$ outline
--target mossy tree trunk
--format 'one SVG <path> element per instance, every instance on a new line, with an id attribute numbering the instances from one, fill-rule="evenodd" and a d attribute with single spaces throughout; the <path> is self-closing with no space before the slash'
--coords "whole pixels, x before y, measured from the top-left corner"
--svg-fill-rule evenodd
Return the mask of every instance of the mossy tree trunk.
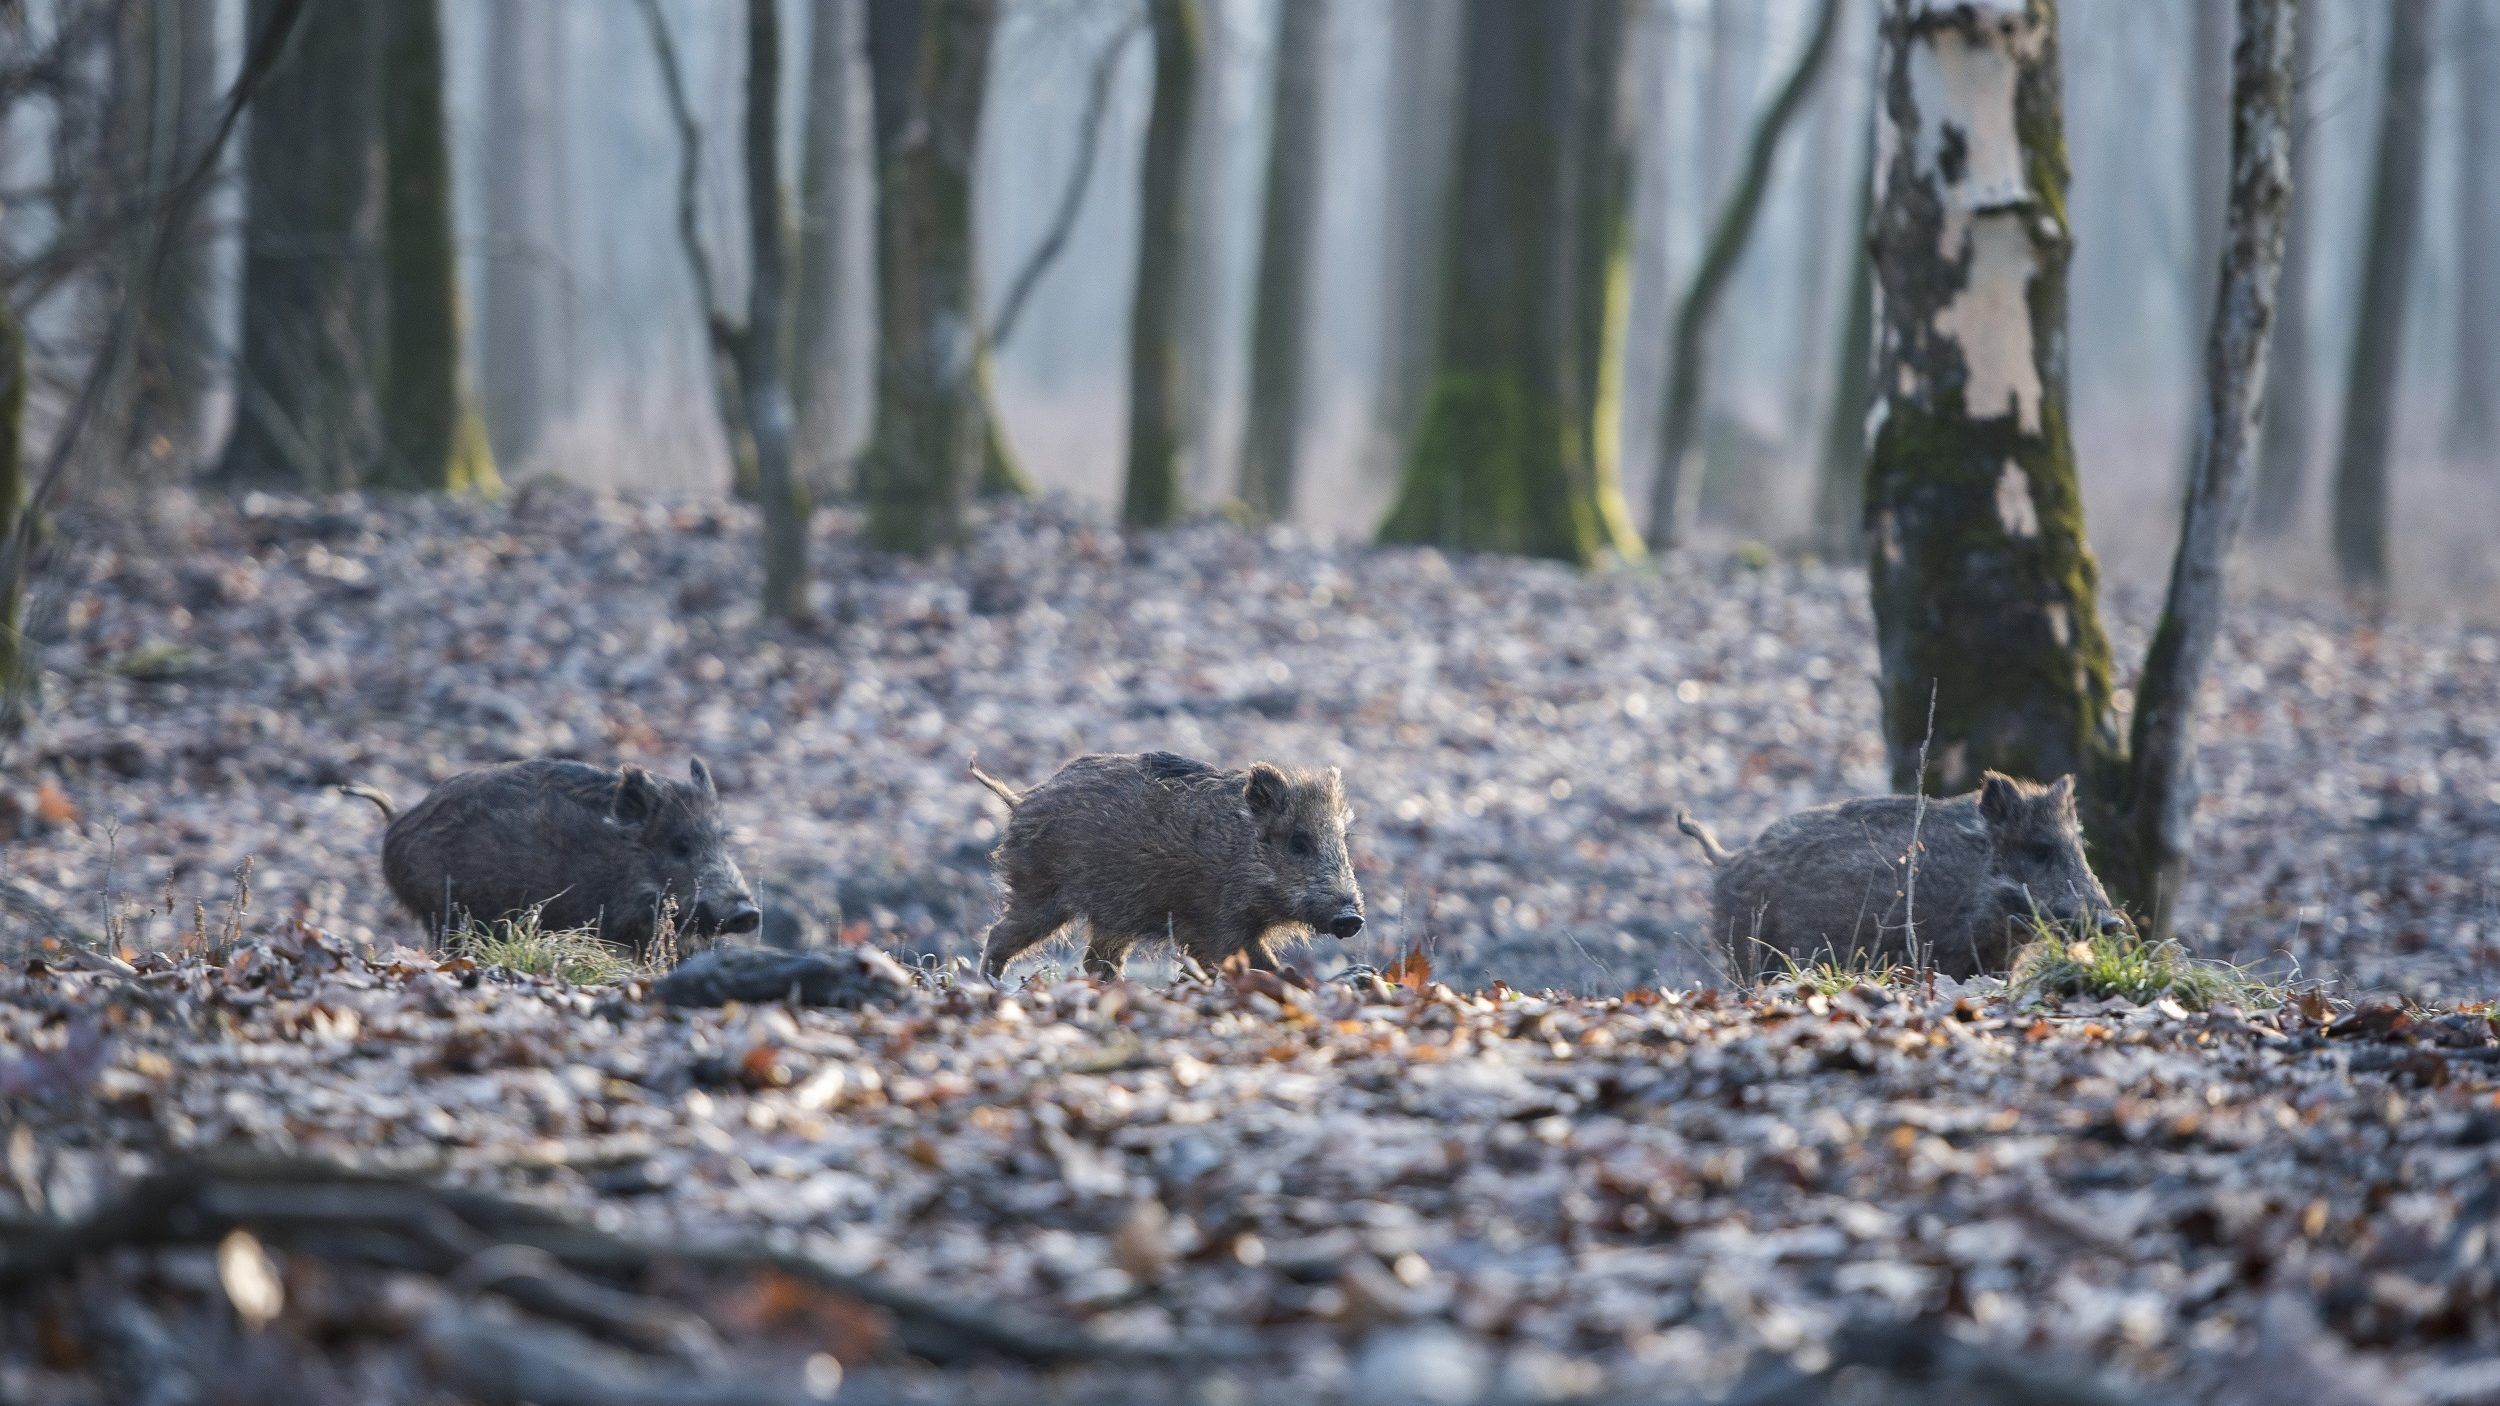
<path id="1" fill-rule="evenodd" d="M 1374 432 L 1379 448 L 1374 467 L 1386 479 L 1399 467 L 1423 398 L 1435 338 L 1442 222 L 1448 205 L 1456 142 L 1455 108 L 1462 16 L 1445 4 L 1401 3 L 1390 7 L 1391 51 L 1398 56 L 1389 116 L 1390 172 L 1381 190 L 1383 319 L 1382 358 L 1376 381 Z"/>
<path id="2" fill-rule="evenodd" d="M 1804 52 L 1752 132 L 1743 169 L 1719 213 L 1708 246 L 1676 312 L 1648 534 L 1653 551 L 1678 547 L 1692 515 L 1699 486 L 1698 468 L 1689 464 L 1705 406 L 1708 334 L 1717 305 L 1746 250 L 1769 183 L 1779 144 L 1810 92 L 1831 49 L 1845 6 L 1842 0 L 1823 0 Z"/>
<path id="3" fill-rule="evenodd" d="M 2269 369 L 2252 526 L 2256 536 L 2272 540 L 2286 535 L 2298 521 L 2311 458 L 2311 412 L 2312 349 L 2308 301 L 2315 206 L 2306 189 L 2313 161 L 2312 120 L 2296 107 L 2291 127 L 2288 225 Z M 2316 48 L 2321 19 L 2314 11 L 2320 0 L 2309 0 L 2295 13 L 2294 103 L 2302 104 L 2301 86 L 2316 70 Z"/>
<path id="4" fill-rule="evenodd" d="M 882 549 L 922 554 L 961 538 L 970 496 L 986 477 L 998 478 L 1011 467 L 989 442 L 970 219 L 970 188 L 992 39 L 998 16 L 997 0 L 879 0 L 870 7 L 869 26 L 879 207 L 879 347 L 875 427 L 865 461 L 870 541 Z"/>
<path id="5" fill-rule="evenodd" d="M 253 102 L 245 157 L 241 321 L 233 426 L 222 454 L 220 476 L 231 481 L 285 483 L 320 492 L 352 486 L 379 443 L 368 368 L 374 336 L 373 244 L 380 169 L 376 5 L 333 1 L 308 6 Z M 248 27 L 258 35 L 281 8 L 281 0 L 251 0 Z"/>
<path id="6" fill-rule="evenodd" d="M 1322 0 L 1282 0 L 1274 49 L 1270 141 L 1266 159 L 1260 243 L 1251 317 L 1250 382 L 1242 466 L 1242 497 L 1245 505 L 1264 518 L 1282 521 L 1293 512 L 1302 421 L 1301 396 L 1309 312 L 1309 280 L 1320 177 L 1320 97 Z"/>
<path id="7" fill-rule="evenodd" d="M 1896 788 L 1941 794 L 1970 790 L 1987 767 L 2039 779 L 2078 773 L 2088 796 L 2121 749 L 2112 703 L 2111 652 L 2097 610 L 2097 567 L 2088 547 L 2067 407 L 2067 161 L 2060 106 L 2057 15 L 2053 0 L 1972 9 L 1928 0 L 1887 0 L 1881 24 L 1879 149 L 1872 242 L 1877 291 L 1877 415 L 1867 477 L 1873 607 L 1881 659 L 1884 724 Z"/>
<path id="8" fill-rule="evenodd" d="M 1874 128 L 1870 120 L 1858 169 L 1856 218 L 1849 230 L 1846 299 L 1836 350 L 1831 403 L 1827 409 L 1815 513 L 1816 540 L 1822 553 L 1835 560 L 1859 560 L 1864 554 L 1864 489 L 1867 463 L 1866 424 L 1872 389 L 1874 295 L 1872 262 L 1866 246 L 1871 221 L 1876 147 Z"/>
<path id="9" fill-rule="evenodd" d="M 386 30 L 380 79 L 385 175 L 382 245 L 386 329 L 378 385 L 382 438 L 371 480 L 379 486 L 424 491 L 496 491 L 500 484 L 467 373 L 463 348 L 463 307 L 454 234 L 451 173 L 444 114 L 445 70 L 439 0 L 393 0 L 378 7 Z"/>
<path id="10" fill-rule="evenodd" d="M 1593 451 L 1594 357 L 1608 261 L 1587 255 L 1604 239 L 1605 183 L 1590 180 L 1582 143 L 1606 128 L 1589 114 L 1611 112 L 1618 75 L 1619 0 L 1550 9 L 1498 0 L 1467 0 L 1457 172 L 1443 232 L 1433 365 L 1396 500 L 1380 530 L 1383 540 L 1538 555 L 1591 564 L 1609 553 L 1639 555 L 1618 485 Z"/>
<path id="11" fill-rule="evenodd" d="M 1186 441 L 1184 367 L 1180 320 L 1184 253 L 1189 235 L 1188 174 L 1184 164 L 1203 49 L 1204 20 L 1198 0 L 1146 0 L 1155 54 L 1154 87 L 1140 174 L 1140 229 L 1130 332 L 1129 406 L 1123 520 L 1132 526 L 1151 527 L 1170 523 L 1183 509 L 1181 448 Z"/>
<path id="12" fill-rule="evenodd" d="M 2391 23 L 2363 264 L 2336 467 L 2333 538 L 2345 590 L 2359 605 L 2372 610 L 2383 604 L 2388 585 L 2389 525 L 2388 455 L 2395 428 L 2397 379 L 2408 305 L 2407 289 L 2421 216 L 2432 0 L 2390 0 Z"/>
<path id="13" fill-rule="evenodd" d="M 2106 883 L 2160 936 L 2168 936 L 2187 869 L 2191 823 L 2196 804 L 2194 712 L 2219 631 L 2230 551 L 2253 493 L 2271 333 L 2278 301 L 2290 204 L 2296 0 L 2239 0 L 2239 37 L 2234 54 L 2225 216 L 2220 223 L 2213 302 L 2204 358 L 2204 392 L 2182 527 L 2164 607 L 2136 689 L 2123 827 L 2099 837 L 2100 867 Z"/>

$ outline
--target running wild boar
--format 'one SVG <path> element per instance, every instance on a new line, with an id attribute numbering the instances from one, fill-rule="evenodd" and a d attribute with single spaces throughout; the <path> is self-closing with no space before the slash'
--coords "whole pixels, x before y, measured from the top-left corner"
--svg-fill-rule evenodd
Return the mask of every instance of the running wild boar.
<path id="1" fill-rule="evenodd" d="M 1363 927 L 1363 906 L 1346 845 L 1347 812 L 1338 771 L 1290 771 L 1261 761 L 1244 770 L 1226 770 L 1170 753 L 1082 756 L 1030 791 L 1020 792 L 973 766 L 972 774 L 1010 805 L 1013 815 L 992 860 L 1008 891 L 1005 912 L 984 940 L 983 967 L 994 980 L 1015 957 L 1078 921 L 1089 929 L 1083 967 L 1089 975 L 1117 977 L 1135 943 L 1170 939 L 1210 970 L 1237 952 L 1255 969 L 1276 970 L 1275 942 L 1318 929 L 1345 940 Z"/>
<path id="2" fill-rule="evenodd" d="M 387 797 L 367 787 L 340 788 L 376 803 L 390 822 L 383 843 L 384 876 L 393 893 L 433 936 L 473 918 L 487 922 L 536 910 L 545 929 L 596 928 L 605 940 L 643 955 L 650 950 L 664 907 L 672 903 L 680 931 L 695 939 L 756 930 L 761 915 L 728 848 L 712 774 L 699 758 L 691 761 L 688 782 L 670 781 L 631 765 L 618 772 L 575 761 L 540 759 L 484 767 L 452 777 L 407 812 L 395 814 Z"/>
<path id="3" fill-rule="evenodd" d="M 1757 980 L 1780 953 L 1799 962 L 1828 959 L 1890 966 L 1924 955 L 1940 973 L 1958 978 L 2006 971 L 2017 948 L 2034 933 L 2035 916 L 2070 930 L 2117 931 L 2127 926 L 2086 862 L 2070 776 L 2045 787 L 1989 771 L 1977 792 L 1928 802 L 1921 818 L 1915 796 L 1861 798 L 1813 808 L 1774 823 L 1743 851 L 1732 854 L 1686 812 L 1677 812 L 1678 827 L 1698 842 L 1716 869 L 1713 940 L 1729 944 L 1737 976 Z M 1914 823 L 1916 832 L 1915 909 L 1910 907 Z M 1913 916 L 1920 955 L 1909 952 Z"/>

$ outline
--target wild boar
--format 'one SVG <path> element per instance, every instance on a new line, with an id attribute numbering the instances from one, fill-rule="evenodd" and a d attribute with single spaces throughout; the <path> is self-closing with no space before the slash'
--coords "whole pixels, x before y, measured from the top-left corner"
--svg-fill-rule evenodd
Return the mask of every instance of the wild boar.
<path id="1" fill-rule="evenodd" d="M 754 931 L 761 914 L 729 850 L 713 776 L 698 757 L 684 782 L 666 780 L 636 766 L 613 771 L 576 761 L 541 759 L 490 766 L 453 776 L 407 812 L 395 814 L 387 797 L 369 787 L 340 788 L 377 804 L 389 821 L 383 844 L 384 879 L 404 907 L 434 936 L 471 919 L 491 921 L 537 909 L 546 929 L 596 928 L 606 941 L 647 955 L 664 907 L 672 903 L 679 929 L 692 939 Z"/>
<path id="2" fill-rule="evenodd" d="M 1922 817 L 1915 796 L 1860 798 L 1810 809 L 1776 822 L 1741 852 L 1731 853 L 1685 811 L 1677 812 L 1677 826 L 1697 841 L 1716 870 L 1713 938 L 1730 945 L 1737 976 L 1757 980 L 1777 953 L 1801 962 L 1822 959 L 1893 965 L 1923 958 L 1942 974 L 1959 978 L 2003 972 L 2039 918 L 2071 930 L 2114 931 L 2127 927 L 2086 860 L 2070 776 L 2044 787 L 1990 771 L 1976 792 L 1926 803 Z M 1914 919 L 1918 954 L 1909 951 Z M 1916 860 L 1914 910 L 1910 873 Z"/>
<path id="3" fill-rule="evenodd" d="M 1020 792 L 971 765 L 971 773 L 1013 809 L 993 862 L 1008 891 L 1005 912 L 986 934 L 982 967 L 995 980 L 1016 956 L 1080 920 L 1090 932 L 1083 960 L 1088 975 L 1117 977 L 1135 943 L 1169 939 L 1209 969 L 1240 952 L 1254 969 L 1277 970 L 1276 941 L 1317 930 L 1348 939 L 1363 927 L 1363 903 L 1347 848 L 1348 811 L 1338 770 L 1288 770 L 1262 761 L 1245 770 L 1224 770 L 1170 752 L 1082 756 L 1030 791 Z"/>

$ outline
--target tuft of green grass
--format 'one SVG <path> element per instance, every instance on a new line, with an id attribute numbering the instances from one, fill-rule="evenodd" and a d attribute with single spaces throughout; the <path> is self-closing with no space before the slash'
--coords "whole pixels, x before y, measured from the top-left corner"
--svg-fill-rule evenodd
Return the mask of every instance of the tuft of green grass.
<path id="1" fill-rule="evenodd" d="M 635 974 L 637 969 L 629 955 L 601 938 L 595 928 L 548 929 L 541 926 L 537 909 L 520 915 L 484 924 L 473 923 L 446 936 L 444 952 L 512 972 L 580 985 L 613 985 Z"/>
<path id="2" fill-rule="evenodd" d="M 1784 979 L 1803 991 L 1828 997 L 1836 996 L 1861 985 L 1887 990 L 1916 978 L 1911 968 L 1881 962 L 1869 952 L 1857 949 L 1844 957 L 1836 955 L 1817 960 L 1803 961 L 1781 950 L 1772 953 L 1784 967 Z"/>
<path id="3" fill-rule="evenodd" d="M 2193 956 L 2174 941 L 2150 941 L 2130 931 L 2076 938 L 2043 924 L 2039 938 L 2017 954 L 2007 985 L 2019 998 L 2124 998 L 2144 1005 L 2167 997 L 2186 1009 L 2202 1011 L 2223 1003 L 2267 1007 L 2279 1003 L 2279 994 L 2231 964 Z"/>

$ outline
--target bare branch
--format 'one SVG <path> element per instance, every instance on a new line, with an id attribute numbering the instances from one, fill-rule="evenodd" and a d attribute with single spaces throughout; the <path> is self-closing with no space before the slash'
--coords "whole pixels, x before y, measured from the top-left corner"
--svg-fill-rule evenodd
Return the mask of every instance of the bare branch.
<path id="1" fill-rule="evenodd" d="M 715 270 L 700 233 L 699 209 L 700 125 L 695 118 L 679 53 L 658 0 L 640 0 L 638 5 L 651 39 L 654 56 L 660 70 L 669 115 L 679 137 L 681 156 L 676 208 L 679 238 L 691 273 L 701 316 L 717 346 L 724 346 L 737 335 L 720 308 Z"/>
<path id="2" fill-rule="evenodd" d="M 1005 345 L 1040 279 L 1064 251 L 1096 165 L 1118 62 L 1132 36 L 1140 29 L 1139 21 L 1131 19 L 1108 41 L 1096 61 L 1090 79 L 1087 109 L 1081 126 L 1079 150 L 1051 222 L 1010 283 L 997 316 L 981 344 L 992 351 Z"/>

